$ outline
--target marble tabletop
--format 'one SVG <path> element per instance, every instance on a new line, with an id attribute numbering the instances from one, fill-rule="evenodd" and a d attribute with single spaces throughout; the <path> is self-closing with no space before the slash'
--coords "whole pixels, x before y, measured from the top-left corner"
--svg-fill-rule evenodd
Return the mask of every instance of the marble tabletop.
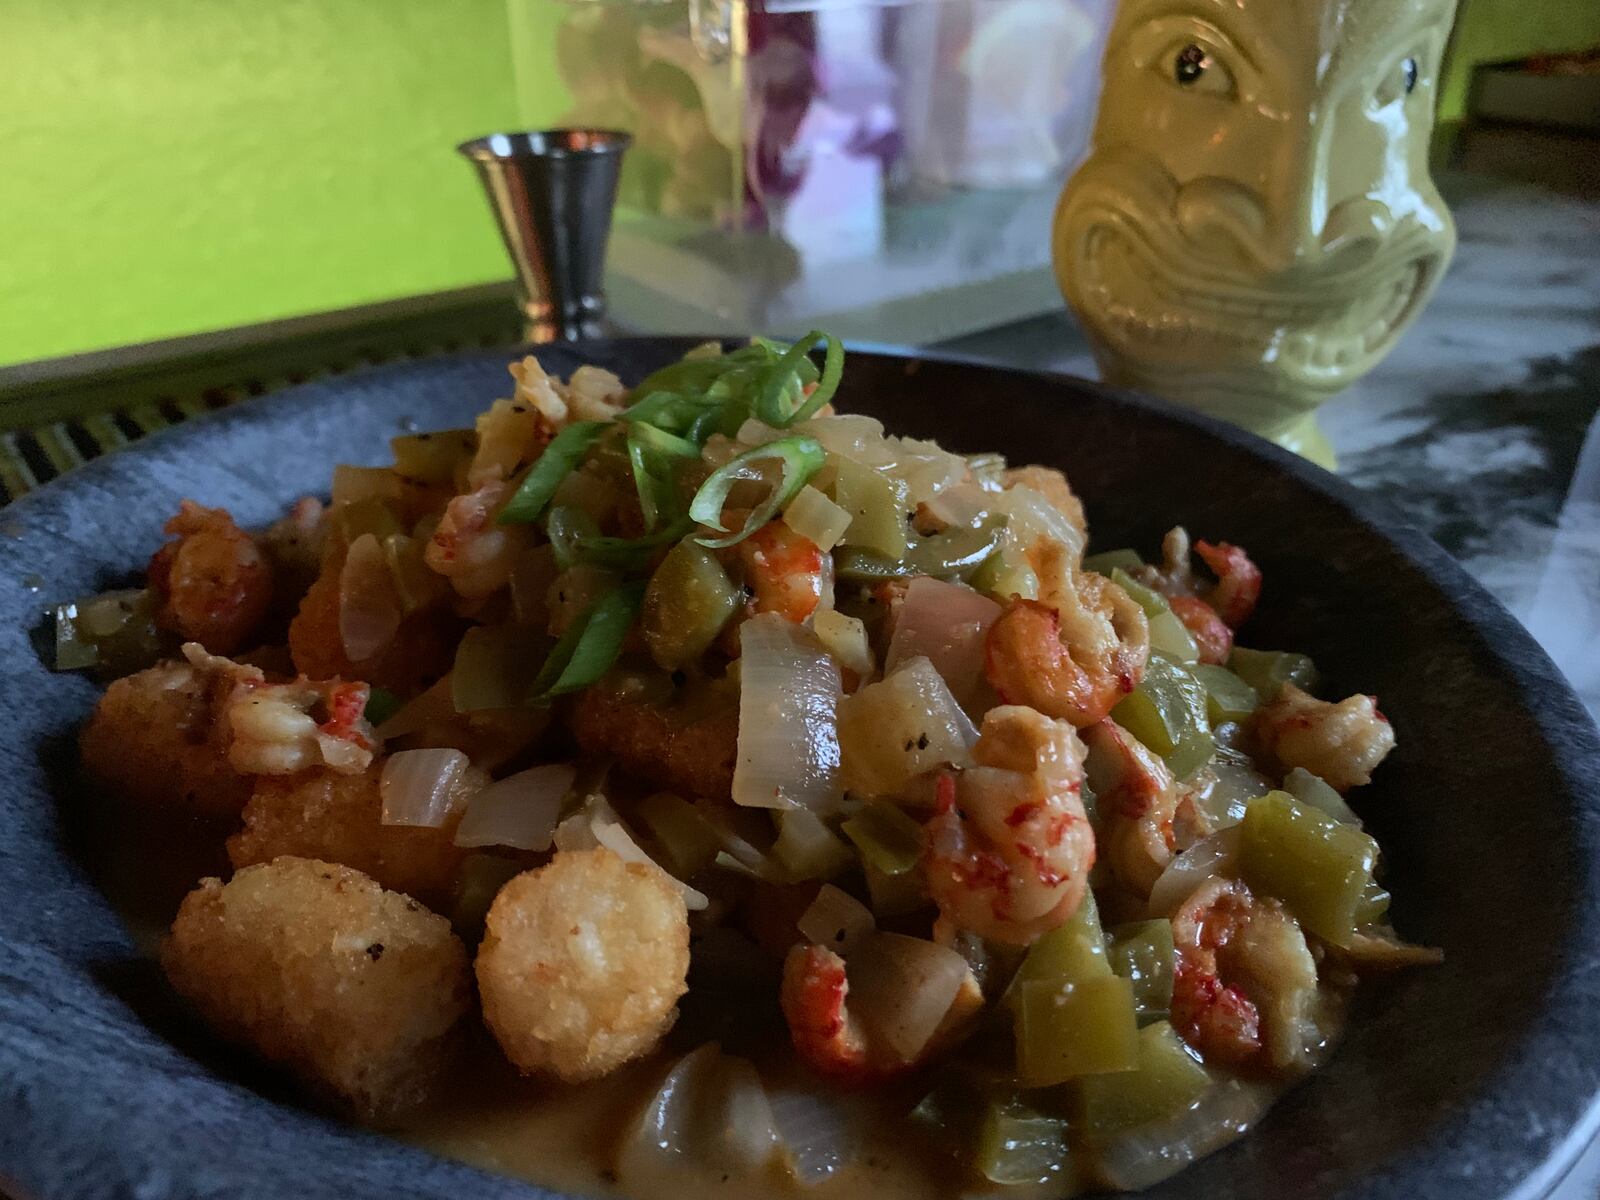
<path id="1" fill-rule="evenodd" d="M 1347 479 L 1381 496 L 1405 520 L 1433 536 L 1521 620 L 1561 666 L 1596 718 L 1600 719 L 1600 318 L 1600 196 L 1573 195 L 1486 175 L 1446 174 L 1440 181 L 1459 223 L 1459 252 L 1433 301 L 1386 361 L 1351 390 L 1323 407 L 1321 418 Z M 1068 314 L 1060 312 L 941 344 L 935 349 L 987 361 L 1094 376 L 1096 371 L 1083 336 Z"/>

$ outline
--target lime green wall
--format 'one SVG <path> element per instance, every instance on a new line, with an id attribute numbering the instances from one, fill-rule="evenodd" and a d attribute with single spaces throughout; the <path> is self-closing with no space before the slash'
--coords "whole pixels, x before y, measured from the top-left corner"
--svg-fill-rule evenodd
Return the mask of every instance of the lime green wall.
<path id="1" fill-rule="evenodd" d="M 472 173 L 451 150 L 457 140 L 517 121 L 504 0 L 0 0 L 0 362 L 10 362 L 323 310 L 500 278 L 509 273 Z"/>
<path id="2" fill-rule="evenodd" d="M 1571 51 L 1600 45 L 1600 0 L 1463 0 L 1441 94 L 1441 122 L 1464 118 L 1471 70 L 1479 63 L 1514 59 L 1528 54 Z"/>

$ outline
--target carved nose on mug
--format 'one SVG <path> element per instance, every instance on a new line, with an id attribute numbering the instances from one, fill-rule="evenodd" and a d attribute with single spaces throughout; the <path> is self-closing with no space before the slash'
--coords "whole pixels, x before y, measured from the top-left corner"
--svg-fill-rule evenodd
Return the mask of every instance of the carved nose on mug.
<path id="1" fill-rule="evenodd" d="M 1178 226 L 1188 242 L 1208 257 L 1228 260 L 1231 265 L 1256 267 L 1261 264 L 1263 242 L 1266 235 L 1268 219 L 1263 204 L 1252 190 L 1231 180 L 1204 176 L 1183 185 L 1176 199 L 1175 214 Z"/>
<path id="2" fill-rule="evenodd" d="M 1342 202 L 1330 214 L 1320 233 L 1320 253 L 1325 256 L 1344 258 L 1349 266 L 1358 266 L 1370 261 L 1381 251 L 1394 227 L 1393 215 L 1387 205 L 1371 197 L 1361 196 Z"/>

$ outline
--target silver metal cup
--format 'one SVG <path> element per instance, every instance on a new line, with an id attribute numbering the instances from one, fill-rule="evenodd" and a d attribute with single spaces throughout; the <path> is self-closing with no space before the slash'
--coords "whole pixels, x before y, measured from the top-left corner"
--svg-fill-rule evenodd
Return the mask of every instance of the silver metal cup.
<path id="1" fill-rule="evenodd" d="M 461 144 L 457 150 L 475 164 L 517 275 L 519 301 L 526 318 L 526 337 L 534 343 L 598 337 L 604 312 L 604 262 L 618 190 L 622 157 L 633 139 L 625 132 L 595 129 L 554 129 L 490 134 Z"/>

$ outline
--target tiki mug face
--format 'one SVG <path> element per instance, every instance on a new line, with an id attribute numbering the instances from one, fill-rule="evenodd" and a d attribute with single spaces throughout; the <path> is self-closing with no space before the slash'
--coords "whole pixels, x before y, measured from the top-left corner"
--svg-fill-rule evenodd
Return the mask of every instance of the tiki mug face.
<path id="1" fill-rule="evenodd" d="M 1428 173 L 1428 154 L 1439 67 L 1456 0 L 1122 0 L 1109 40 L 1093 152 L 1068 185 L 1055 217 L 1054 254 L 1059 285 L 1089 333 L 1106 377 L 1224 417 L 1330 463 L 1332 455 L 1309 417 L 1316 406 L 1357 379 L 1383 358 L 1429 297 L 1454 249 L 1454 225 Z"/>

